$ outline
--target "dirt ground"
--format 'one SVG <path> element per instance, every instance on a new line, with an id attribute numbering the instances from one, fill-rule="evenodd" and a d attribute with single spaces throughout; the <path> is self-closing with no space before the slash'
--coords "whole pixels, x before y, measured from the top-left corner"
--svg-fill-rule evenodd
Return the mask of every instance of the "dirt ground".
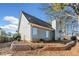
<path id="1" fill-rule="evenodd" d="M 70 50 L 60 51 L 42 51 L 41 53 L 40 49 L 33 50 L 27 51 L 12 51 L 10 48 L 10 44 L 13 42 L 9 42 L 7 43 L 0 43 L 0 55 L 3 56 L 3 55 L 6 56 L 79 56 L 79 43 L 77 43 L 77 45 Z M 52 42 L 51 44 L 53 44 Z M 54 43 L 54 45 L 55 45 L 55 44 Z"/>

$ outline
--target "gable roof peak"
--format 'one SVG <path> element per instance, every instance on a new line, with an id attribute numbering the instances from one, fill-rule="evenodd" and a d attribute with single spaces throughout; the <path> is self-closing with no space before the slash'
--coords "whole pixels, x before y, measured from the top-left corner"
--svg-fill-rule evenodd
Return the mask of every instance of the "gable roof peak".
<path id="1" fill-rule="evenodd" d="M 49 28 L 52 28 L 52 26 L 48 23 L 44 21 L 39 19 L 39 18 L 33 16 L 23 11 L 22 12 L 29 22 L 34 24 L 38 25 Z"/>

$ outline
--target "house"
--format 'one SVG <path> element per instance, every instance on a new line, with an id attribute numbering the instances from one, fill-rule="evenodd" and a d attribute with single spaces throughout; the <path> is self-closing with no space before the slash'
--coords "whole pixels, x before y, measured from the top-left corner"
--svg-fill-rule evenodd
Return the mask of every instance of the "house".
<path id="1" fill-rule="evenodd" d="M 48 40 L 46 41 L 51 40 L 60 40 L 58 39 L 63 40 L 65 36 L 67 39 L 71 39 L 69 38 L 73 35 L 72 34 L 76 33 L 75 34 L 77 33 L 73 32 L 73 28 L 77 29 L 76 28 L 74 28 L 78 26 L 75 24 L 78 24 L 74 22 L 74 24 L 73 21 L 77 21 L 76 22 L 78 21 L 74 19 L 75 20 L 71 20 L 67 25 L 65 21 L 66 20 L 60 20 L 62 19 L 57 20 L 59 19 L 55 20 L 57 19 L 51 21 L 51 23 L 50 24 L 33 16 L 23 11 L 21 13 L 19 25 L 18 30 L 21 35 L 21 39 L 24 40 L 31 41 L 36 40 L 34 41 L 42 39 L 44 40 Z M 72 27 L 72 25 L 76 26 L 74 27 Z M 71 34 L 70 32 L 71 30 Z"/>
<path id="2" fill-rule="evenodd" d="M 21 39 L 23 40 L 32 41 L 43 39 L 44 40 L 48 40 L 46 41 L 50 40 L 54 40 L 55 39 L 54 36 L 55 38 L 54 28 L 52 28 L 52 25 L 48 23 L 33 16 L 29 14 L 24 12 L 25 11 L 22 11 L 20 17 L 19 25 L 18 30 L 21 35 Z"/>

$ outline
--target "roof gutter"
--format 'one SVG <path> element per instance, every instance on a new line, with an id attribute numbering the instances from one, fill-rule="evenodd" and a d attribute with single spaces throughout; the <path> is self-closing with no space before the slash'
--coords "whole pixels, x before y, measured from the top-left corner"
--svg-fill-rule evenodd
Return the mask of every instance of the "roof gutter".
<path id="1" fill-rule="evenodd" d="M 51 31 L 55 30 L 53 28 L 49 28 L 42 26 L 32 23 L 30 23 L 32 27 L 34 27 L 46 30 Z"/>

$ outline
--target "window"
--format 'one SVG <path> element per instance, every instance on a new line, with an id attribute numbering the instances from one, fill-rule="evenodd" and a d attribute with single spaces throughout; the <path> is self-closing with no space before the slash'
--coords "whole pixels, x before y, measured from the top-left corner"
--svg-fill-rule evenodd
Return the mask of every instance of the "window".
<path id="1" fill-rule="evenodd" d="M 32 33 L 33 35 L 37 35 L 37 28 L 32 28 Z"/>
<path id="2" fill-rule="evenodd" d="M 46 31 L 46 38 L 50 37 L 49 36 L 49 31 Z"/>

